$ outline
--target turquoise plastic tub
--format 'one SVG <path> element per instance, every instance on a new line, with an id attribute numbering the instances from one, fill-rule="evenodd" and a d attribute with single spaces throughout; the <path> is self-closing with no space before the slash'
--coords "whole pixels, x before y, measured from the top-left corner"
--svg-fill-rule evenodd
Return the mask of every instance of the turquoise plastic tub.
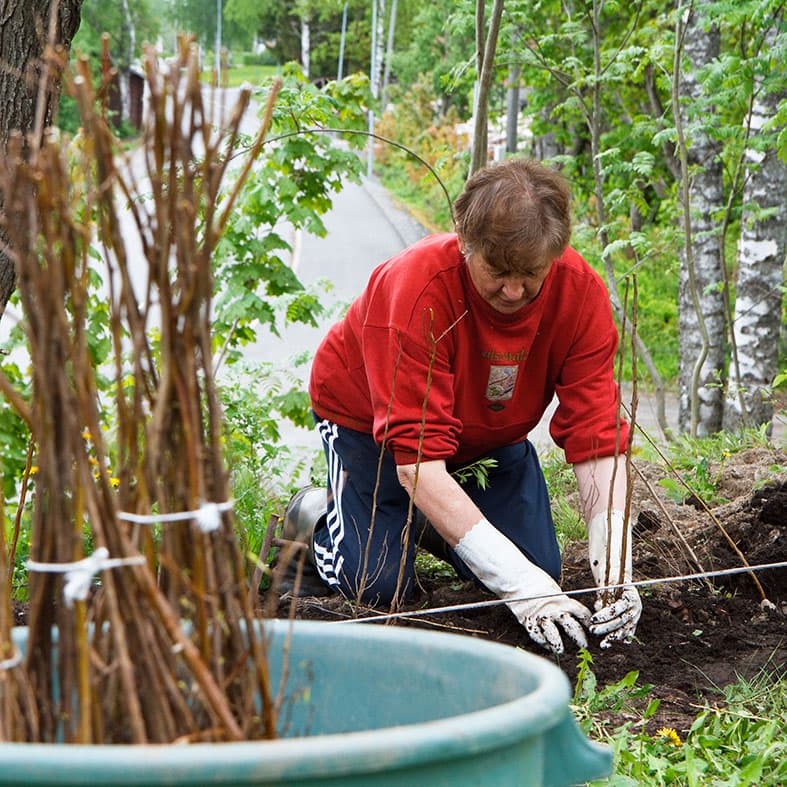
<path id="1" fill-rule="evenodd" d="M 0 744 L 0 785 L 306 785 L 310 787 L 400 785 L 427 787 L 432 785 L 567 786 L 607 776 L 611 768 L 610 748 L 589 741 L 579 730 L 568 707 L 571 686 L 563 672 L 547 660 L 518 649 L 462 635 L 366 624 L 268 621 L 264 628 L 271 636 L 271 673 L 274 689 L 281 680 L 283 644 L 291 627 L 286 697 L 280 716 L 280 738 L 274 741 L 175 745 L 122 745 Z M 26 643 L 27 629 L 18 627 L 13 634 L 22 649 Z"/>

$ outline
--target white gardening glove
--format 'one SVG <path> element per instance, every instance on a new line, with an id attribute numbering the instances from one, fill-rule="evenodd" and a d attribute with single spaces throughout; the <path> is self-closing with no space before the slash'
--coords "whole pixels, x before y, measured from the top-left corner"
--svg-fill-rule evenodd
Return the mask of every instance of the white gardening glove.
<path id="1" fill-rule="evenodd" d="M 549 575 L 526 558 L 510 539 L 490 524 L 486 519 L 482 519 L 465 534 L 455 548 L 456 553 L 483 584 L 502 599 L 513 599 L 505 602 L 534 641 L 557 655 L 563 653 L 564 647 L 558 625 L 580 647 L 587 647 L 587 640 L 581 624 L 588 625 L 592 614 L 585 606 L 563 594 L 561 588 Z"/>
<path id="2" fill-rule="evenodd" d="M 626 525 L 623 512 L 614 508 L 611 512 L 602 511 L 593 516 L 588 526 L 588 540 L 590 565 L 596 585 L 601 587 L 632 582 L 632 541 L 631 528 Z M 630 642 L 633 638 L 642 609 L 642 604 L 636 587 L 628 586 L 617 590 L 599 591 L 595 603 L 595 613 L 591 619 L 589 629 L 592 635 L 603 637 L 600 643 L 602 648 L 608 648 L 616 641 Z M 625 564 L 621 575 L 624 533 L 626 544 Z"/>

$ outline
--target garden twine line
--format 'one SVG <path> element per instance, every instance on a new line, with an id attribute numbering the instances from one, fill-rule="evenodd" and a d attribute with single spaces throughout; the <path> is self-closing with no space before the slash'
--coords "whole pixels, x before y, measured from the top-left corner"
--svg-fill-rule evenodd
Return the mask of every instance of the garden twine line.
<path id="1" fill-rule="evenodd" d="M 72 607 L 75 600 L 84 601 L 87 597 L 93 577 L 97 573 L 104 570 L 122 566 L 143 565 L 147 559 L 142 555 L 119 558 L 110 558 L 108 548 L 99 546 L 90 556 L 78 561 L 66 563 L 46 563 L 30 560 L 26 564 L 27 570 L 45 573 L 61 573 L 65 574 L 64 598 L 67 606 Z"/>
<path id="2" fill-rule="evenodd" d="M 366 617 L 330 621 L 331 624 L 377 622 L 396 619 L 422 617 L 437 614 L 496 606 L 517 601 L 547 599 L 562 596 L 571 596 L 634 587 L 640 587 L 745 573 L 770 569 L 787 568 L 787 561 L 780 562 L 666 577 L 640 580 L 602 586 L 597 586 L 539 595 L 504 599 L 498 598 L 485 601 L 453 605 L 403 612 L 382 614 L 378 615 L 373 614 Z M 765 600 L 760 604 L 765 608 L 775 609 L 775 605 L 769 601 Z"/>
<path id="3" fill-rule="evenodd" d="M 221 524 L 221 513 L 231 510 L 235 504 L 230 500 L 221 503 L 209 502 L 202 502 L 197 510 L 159 514 L 150 514 L 146 515 L 126 512 L 118 512 L 118 518 L 132 523 L 149 525 L 154 524 L 190 520 L 194 520 L 201 531 L 207 533 L 217 530 Z"/>

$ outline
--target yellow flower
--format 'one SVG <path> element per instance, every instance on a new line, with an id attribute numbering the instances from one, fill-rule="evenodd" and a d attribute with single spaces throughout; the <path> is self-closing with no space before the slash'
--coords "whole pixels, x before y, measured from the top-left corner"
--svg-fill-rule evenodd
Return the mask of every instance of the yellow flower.
<path id="1" fill-rule="evenodd" d="M 95 465 L 94 466 L 99 464 L 98 460 L 94 457 L 90 456 L 92 457 L 88 457 L 88 460 L 91 465 Z"/>
<path id="2" fill-rule="evenodd" d="M 81 434 L 82 438 L 86 440 L 90 440 L 92 436 L 89 430 L 85 429 Z"/>
<path id="3" fill-rule="evenodd" d="M 33 475 L 37 474 L 40 468 L 36 465 L 32 465 L 30 469 L 30 474 Z"/>
<path id="4" fill-rule="evenodd" d="M 120 479 L 116 477 L 110 477 L 109 480 L 110 485 L 114 488 L 118 488 L 120 484 Z"/>
<path id="5" fill-rule="evenodd" d="M 666 738 L 668 742 L 674 746 L 678 747 L 682 745 L 682 741 L 675 729 L 666 727 L 665 728 L 661 728 L 656 731 L 657 736 Z"/>

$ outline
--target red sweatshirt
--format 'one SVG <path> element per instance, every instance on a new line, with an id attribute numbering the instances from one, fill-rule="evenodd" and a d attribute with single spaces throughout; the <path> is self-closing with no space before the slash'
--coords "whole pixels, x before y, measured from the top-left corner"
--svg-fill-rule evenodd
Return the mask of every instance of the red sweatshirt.
<path id="1" fill-rule="evenodd" d="M 575 251 L 569 248 L 553 265 L 536 299 L 512 315 L 501 314 L 486 303 L 475 289 L 454 233 L 429 236 L 374 269 L 365 291 L 351 305 L 344 319 L 331 328 L 316 352 L 311 372 L 310 393 L 314 413 L 349 428 L 372 434 L 379 444 L 384 440 L 399 464 L 415 463 L 420 448 L 422 460 L 444 459 L 451 467 L 469 462 L 496 448 L 524 440 L 539 421 L 556 392 L 560 403 L 550 423 L 550 433 L 570 464 L 615 453 L 617 440 L 622 453 L 627 445 L 628 425 L 617 421 L 618 392 L 612 368 L 618 340 L 606 288 L 601 279 Z"/>

